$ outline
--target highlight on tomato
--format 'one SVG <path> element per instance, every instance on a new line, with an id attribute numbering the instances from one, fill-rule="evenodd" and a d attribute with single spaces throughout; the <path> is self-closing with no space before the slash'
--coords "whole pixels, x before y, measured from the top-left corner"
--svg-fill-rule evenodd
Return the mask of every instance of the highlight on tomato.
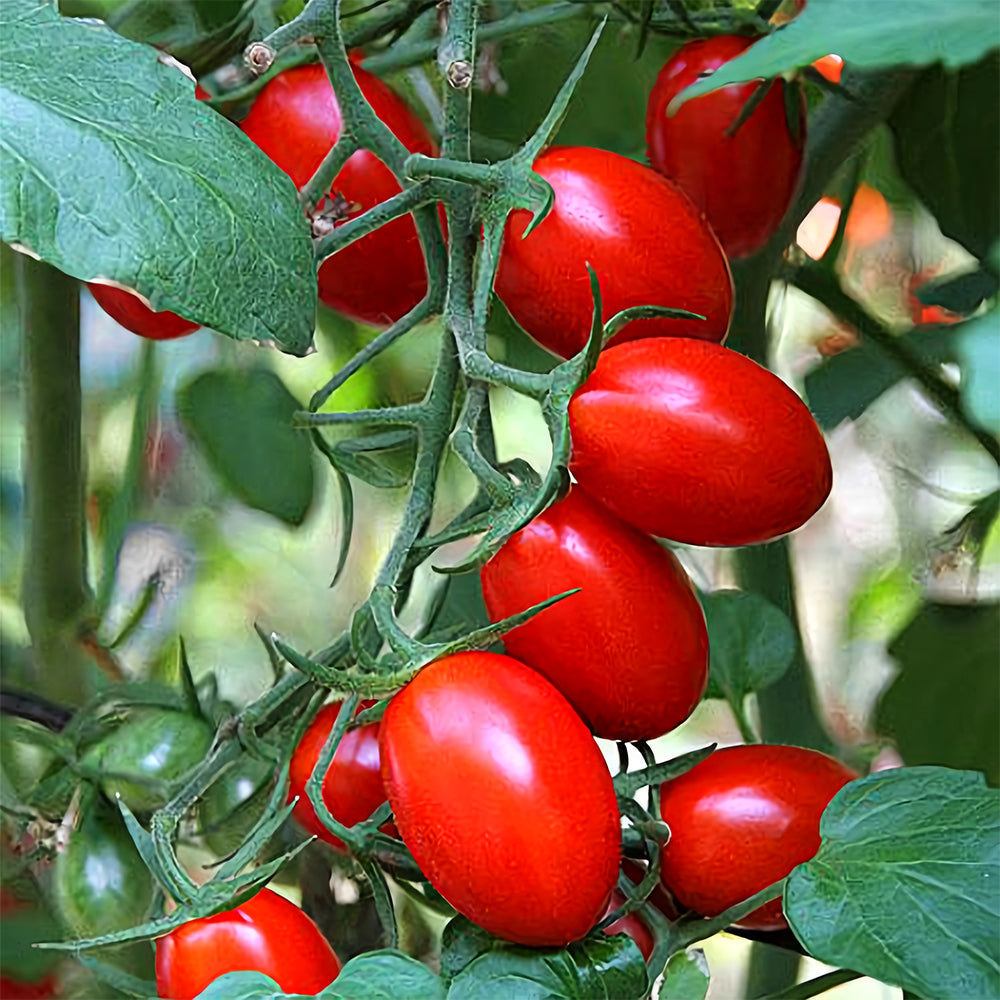
<path id="1" fill-rule="evenodd" d="M 142 337 L 154 340 L 174 339 L 188 335 L 199 329 L 201 324 L 191 322 L 170 311 L 155 311 L 135 292 L 127 289 L 98 282 L 88 282 L 87 286 L 96 303 L 121 326 Z"/>
<path id="2" fill-rule="evenodd" d="M 618 875 L 621 828 L 616 796 L 608 767 L 590 732 L 563 696 L 539 673 L 508 657 L 482 651 L 452 655 L 427 666 L 390 701 L 381 724 L 380 743 L 383 779 L 399 832 L 431 884 L 455 909 L 492 934 L 524 945 L 560 947 L 584 936 L 604 914 Z"/>
<path id="3" fill-rule="evenodd" d="M 583 489 L 617 515 L 643 532 L 683 543 L 708 546 L 739 546 L 771 540 L 804 524 L 821 507 L 832 487 L 832 468 L 823 435 L 803 401 L 780 378 L 743 355 L 715 344 L 683 338 L 657 338 L 613 346 L 602 354 L 592 375 L 572 398 L 568 412 L 572 441 L 570 469 Z"/>
<path id="4" fill-rule="evenodd" d="M 592 328 L 593 298 L 586 264 L 591 264 L 600 282 L 604 322 L 626 307 L 656 305 L 685 309 L 703 316 L 705 320 L 662 318 L 635 320 L 618 333 L 614 343 L 642 337 L 684 336 L 722 342 L 728 333 L 733 303 L 733 285 L 727 262 L 717 240 L 690 199 L 674 184 L 643 165 L 613 153 L 586 147 L 554 147 L 540 155 L 533 169 L 552 186 L 555 198 L 550 214 L 524 239 L 532 214 L 524 209 L 509 215 L 495 285 L 496 292 L 518 324 L 543 347 L 565 358 L 582 349 Z"/>
<path id="5" fill-rule="evenodd" d="M 332 762 L 322 781 L 322 799 L 336 820 L 346 826 L 352 826 L 368 818 L 387 799 L 381 778 L 378 738 L 380 724 L 376 722 L 348 730 L 339 743 Z M 289 770 L 290 783 L 288 801 L 298 798 L 293 810 L 294 817 L 308 831 L 341 851 L 347 851 L 346 845 L 323 825 L 307 795 L 306 786 L 336 720 L 340 707 L 338 702 L 323 707 L 306 730 L 291 758 Z"/>
<path id="6" fill-rule="evenodd" d="M 706 917 L 715 916 L 789 874 L 793 867 L 811 858 L 820 847 L 819 822 L 824 809 L 837 792 L 857 775 L 842 763 L 818 751 L 796 747 L 757 744 L 719 749 L 691 770 L 661 786 L 661 814 L 672 834 L 661 852 L 661 879 L 681 904 Z M 780 897 L 752 911 L 737 926 L 767 930 L 787 927 Z"/>
<path id="7" fill-rule="evenodd" d="M 685 43 L 663 66 L 648 100 L 646 126 L 648 157 L 654 169 L 677 183 L 705 215 L 729 258 L 754 253 L 775 233 L 795 193 L 801 169 L 806 129 L 805 97 L 800 91 L 795 106 L 796 121 L 788 122 L 785 88 L 793 85 L 781 80 L 772 81 L 766 95 L 734 132 L 733 128 L 760 83 L 733 84 L 688 101 L 670 116 L 667 107 L 683 89 L 747 50 L 754 40 L 741 36 L 722 35 Z"/>
<path id="8" fill-rule="evenodd" d="M 383 327 L 398 319 L 420 302 L 427 290 L 426 266 L 414 222 L 410 215 L 393 220 L 325 260 L 318 271 L 319 298 L 332 309 L 361 322 Z M 240 125 L 246 135 L 301 188 L 308 182 L 339 136 L 343 124 L 340 109 L 324 67 L 318 63 L 286 69 L 265 85 Z M 321 207 L 335 223 L 352 219 L 402 190 L 391 171 L 369 150 L 356 151 L 337 175 Z M 410 152 L 436 156 L 438 150 L 422 121 L 391 88 L 359 66 L 352 66 L 356 81 L 375 112 Z"/>
<path id="9" fill-rule="evenodd" d="M 571 588 L 581 591 L 545 610 L 503 637 L 508 654 L 543 674 L 566 697 L 597 737 L 627 741 L 653 739 L 677 727 L 690 715 L 704 693 L 708 675 L 708 640 L 704 617 L 692 585 L 676 556 L 590 498 L 577 486 L 511 537 L 481 570 L 484 599 L 491 621 L 498 621 Z"/>
<path id="10" fill-rule="evenodd" d="M 236 971 L 257 971 L 273 979 L 285 993 L 314 995 L 329 985 L 340 973 L 341 963 L 332 948 L 313 921 L 299 908 L 274 891 L 266 888 L 234 909 L 209 917 L 189 921 L 156 940 L 156 976 L 158 996 L 172 1000 L 193 1000 L 219 976 Z"/>

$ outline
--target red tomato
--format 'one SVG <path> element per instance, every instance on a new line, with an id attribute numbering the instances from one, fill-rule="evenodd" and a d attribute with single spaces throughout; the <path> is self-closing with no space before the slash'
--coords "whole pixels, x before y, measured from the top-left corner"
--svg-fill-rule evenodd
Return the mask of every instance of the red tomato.
<path id="1" fill-rule="evenodd" d="M 819 823 L 822 812 L 839 789 L 858 775 L 841 763 L 814 750 L 788 746 L 752 745 L 722 748 L 684 774 L 661 787 L 661 813 L 672 834 L 662 851 L 661 879 L 682 904 L 702 915 L 714 916 L 789 874 L 793 867 L 811 858 L 820 847 Z M 779 898 L 749 913 L 738 925 L 762 930 L 787 927 Z"/>
<path id="2" fill-rule="evenodd" d="M 318 272 L 319 296 L 330 307 L 354 319 L 374 325 L 389 325 L 418 304 L 427 291 L 426 267 L 413 218 L 406 216 L 392 221 L 324 261 Z M 284 70 L 263 88 L 240 127 L 300 188 L 310 179 L 341 133 L 342 120 L 338 104 L 323 65 L 313 64 Z M 356 151 L 335 179 L 327 203 L 339 194 L 347 202 L 343 219 L 353 218 L 402 190 L 390 171 L 371 151 Z M 437 156 L 437 148 L 418 116 L 383 81 L 354 65 L 355 80 L 378 116 L 410 151 Z"/>
<path id="3" fill-rule="evenodd" d="M 99 283 L 88 283 L 88 288 L 96 302 L 119 324 L 132 332 L 148 339 L 158 340 L 175 339 L 192 333 L 199 328 L 199 324 L 190 322 L 170 311 L 155 312 L 134 292 L 121 288 Z"/>
<path id="4" fill-rule="evenodd" d="M 330 984 L 340 972 L 341 964 L 327 941 L 313 922 L 303 911 L 277 893 L 266 888 L 235 909 L 207 918 L 194 920 L 182 925 L 156 941 L 156 972 L 158 996 L 172 1000 L 192 1000 L 219 976 L 235 971 L 257 971 L 272 978 L 284 992 L 313 995 Z"/>
<path id="5" fill-rule="evenodd" d="M 758 250 L 775 232 L 794 195 L 801 168 L 806 120 L 804 96 L 800 94 L 796 135 L 786 119 L 785 81 L 779 80 L 732 137 L 725 134 L 755 91 L 757 82 L 732 85 L 686 102 L 673 117 L 667 117 L 667 107 L 677 94 L 705 74 L 715 70 L 748 49 L 753 39 L 727 35 L 685 43 L 662 68 L 648 100 L 646 123 L 648 154 L 653 168 L 677 182 L 704 213 L 729 257 L 740 257 Z"/>
<path id="6" fill-rule="evenodd" d="M 495 289 L 514 319 L 541 345 L 563 357 L 578 352 L 585 344 L 591 328 L 593 301 L 586 265 L 589 261 L 601 283 L 604 322 L 626 307 L 652 304 L 686 309 L 708 317 L 704 320 L 658 319 L 634 321 L 617 335 L 615 343 L 640 337 L 685 336 L 721 342 L 728 332 L 733 302 L 732 279 L 723 252 L 697 210 L 679 188 L 639 163 L 606 151 L 582 147 L 552 148 L 537 158 L 533 169 L 553 187 L 556 200 L 547 218 L 525 239 L 521 239 L 532 215 L 526 210 L 515 211 L 508 220 Z"/>
<path id="7" fill-rule="evenodd" d="M 615 792 L 607 766 L 590 733 L 562 695 L 541 675 L 513 659 L 484 652 L 456 654 L 431 664 L 392 699 L 382 720 L 380 739 L 383 778 L 401 836 L 432 885 L 460 912 L 494 935 L 529 946 L 562 946 L 585 935 L 602 916 L 617 879 L 621 830 Z"/>
<path id="8" fill-rule="evenodd" d="M 815 61 L 812 65 L 822 76 L 832 83 L 839 84 L 843 70 L 844 62 L 840 56 L 834 54 L 830 54 Z"/>
<path id="9" fill-rule="evenodd" d="M 379 723 L 371 723 L 346 732 L 322 781 L 323 800 L 337 820 L 348 827 L 368 818 L 387 798 L 381 781 L 378 741 Z M 306 830 L 344 852 L 347 846 L 323 825 L 306 794 L 306 785 L 335 722 L 340 706 L 336 703 L 324 706 L 307 729 L 292 756 L 289 770 L 290 784 L 288 800 L 299 797 L 292 814 Z"/>
<path id="10" fill-rule="evenodd" d="M 45 1000 L 58 995 L 58 978 L 53 974 L 48 974 L 39 979 L 32 982 L 26 982 L 9 978 L 5 976 L 0 976 L 0 1000 Z"/>
<path id="11" fill-rule="evenodd" d="M 833 483 L 830 460 L 822 434 L 802 400 L 775 375 L 740 354 L 714 344 L 680 338 L 659 338 L 620 345 L 603 353 L 593 374 L 570 401 L 569 414 L 572 442 L 571 470 L 586 491 L 629 523 L 647 533 L 694 545 L 737 546 L 769 540 L 799 527 L 822 505 Z"/>
<path id="12" fill-rule="evenodd" d="M 559 689 L 597 736 L 614 740 L 654 739 L 675 728 L 689 716 L 705 691 L 708 673 L 708 641 L 704 617 L 686 573 L 674 555 L 603 508 L 577 487 L 512 536 L 481 571 L 484 599 L 492 622 L 507 617 L 558 593 L 580 586 L 581 592 L 544 611 L 503 638 L 508 654 L 541 672 Z"/>
<path id="13" fill-rule="evenodd" d="M 647 925 L 636 911 L 632 911 L 605 928 L 605 934 L 610 935 L 624 933 L 633 939 L 640 950 L 644 959 L 648 961 L 654 946 L 654 938 Z M 606 916 L 623 904 L 625 897 L 619 890 L 615 889 L 604 914 Z"/>

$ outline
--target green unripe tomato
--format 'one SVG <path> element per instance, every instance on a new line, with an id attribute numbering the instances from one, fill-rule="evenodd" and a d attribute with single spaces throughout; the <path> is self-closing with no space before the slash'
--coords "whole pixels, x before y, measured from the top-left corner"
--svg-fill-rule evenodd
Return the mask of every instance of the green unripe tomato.
<path id="1" fill-rule="evenodd" d="M 198 806 L 199 827 L 209 847 L 220 856 L 226 856 L 238 849 L 265 809 L 272 789 L 274 766 L 268 763 L 247 758 L 232 765 L 208 789 Z"/>
<path id="2" fill-rule="evenodd" d="M 68 932 L 80 937 L 93 937 L 130 927 L 145 921 L 153 899 L 153 880 L 116 809 L 98 795 L 86 810 L 65 849 L 56 857 L 53 890 L 57 910 Z"/>
<path id="3" fill-rule="evenodd" d="M 133 812 L 151 812 L 163 806 L 177 789 L 183 776 L 204 758 L 212 742 L 213 730 L 204 720 L 178 711 L 161 708 L 139 708 L 134 710 L 120 726 L 85 753 L 82 762 L 85 768 L 97 773 L 101 786 L 111 799 L 118 795 Z"/>

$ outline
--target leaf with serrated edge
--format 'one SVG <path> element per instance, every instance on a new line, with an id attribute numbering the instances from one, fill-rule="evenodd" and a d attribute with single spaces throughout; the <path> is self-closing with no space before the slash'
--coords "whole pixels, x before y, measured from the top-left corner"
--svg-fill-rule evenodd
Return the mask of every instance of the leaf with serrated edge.
<path id="1" fill-rule="evenodd" d="M 886 7 L 881 3 L 848 2 L 844 0 L 811 0 L 791 23 L 756 42 L 748 51 L 727 63 L 710 76 L 687 87 L 672 103 L 677 107 L 695 97 L 732 83 L 771 78 L 810 64 L 834 51 L 851 67 L 869 69 L 902 65 L 925 66 L 942 61 L 949 68 L 976 62 L 991 49 L 1000 45 L 1000 25 L 995 0 L 966 0 L 956 5 L 933 0 L 910 0 L 892 5 L 891 30 L 887 30 Z"/>
<path id="2" fill-rule="evenodd" d="M 822 845 L 816 857 L 792 870 L 785 889 L 784 910 L 792 930 L 810 955 L 822 962 L 851 969 L 926 997 L 979 998 L 1000 996 L 1000 791 L 987 788 L 981 774 L 934 767 L 913 767 L 879 772 L 848 784 L 832 799 L 820 822 Z"/>
<path id="3" fill-rule="evenodd" d="M 273 340 L 290 353 L 303 355 L 311 345 L 316 301 L 316 276 L 309 229 L 291 180 L 232 124 L 194 97 L 193 82 L 160 60 L 156 49 L 124 39 L 102 23 L 60 17 L 55 2 L 7 0 L 0 7 L 0 35 L 4 40 L 5 71 L 0 82 L 4 124 L 0 144 L 0 234 L 5 242 L 20 245 L 67 273 L 84 280 L 106 277 L 141 292 L 157 310 L 169 309 L 237 339 Z"/>

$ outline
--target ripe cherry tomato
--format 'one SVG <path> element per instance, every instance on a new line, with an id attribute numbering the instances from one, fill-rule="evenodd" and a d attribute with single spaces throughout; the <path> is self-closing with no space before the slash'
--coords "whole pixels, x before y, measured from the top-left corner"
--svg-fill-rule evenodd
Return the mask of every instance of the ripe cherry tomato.
<path id="1" fill-rule="evenodd" d="M 724 748 L 661 788 L 661 813 L 672 834 L 662 851 L 662 880 L 682 904 L 702 915 L 713 917 L 787 875 L 796 865 L 811 858 L 820 847 L 819 823 L 822 812 L 841 787 L 858 776 L 842 763 L 814 750 L 788 746 L 754 745 Z M 787 926 L 779 898 L 749 913 L 738 926 L 760 929 L 778 929 Z"/>
<path id="2" fill-rule="evenodd" d="M 839 84 L 843 70 L 844 62 L 840 56 L 834 54 L 830 54 L 815 61 L 812 65 L 822 76 L 832 83 Z"/>
<path id="3" fill-rule="evenodd" d="M 44 1000 L 58 995 L 58 978 L 53 974 L 48 974 L 38 980 L 27 982 L 0 976 L 0 1000 Z"/>
<path id="4" fill-rule="evenodd" d="M 576 586 L 582 591 L 543 611 L 503 638 L 508 653 L 546 676 L 569 701 L 597 736 L 615 740 L 653 739 L 673 729 L 688 717 L 704 693 L 708 675 L 708 641 L 704 618 L 687 575 L 674 555 L 594 502 L 581 488 L 575 486 L 565 498 L 555 503 L 508 540 L 481 571 L 484 598 L 491 620 L 496 621 Z"/>
<path id="5" fill-rule="evenodd" d="M 738 546 L 769 540 L 799 527 L 820 507 L 833 485 L 830 460 L 822 434 L 802 400 L 775 375 L 740 354 L 717 345 L 689 339 L 659 338 L 623 344 L 605 351 L 592 375 L 571 400 L 569 413 L 572 442 L 571 470 L 588 493 L 628 522 L 647 533 L 695 545 Z"/>
<path id="6" fill-rule="evenodd" d="M 389 223 L 335 254 L 321 265 L 318 276 L 320 299 L 332 308 L 356 320 L 375 325 L 388 325 L 418 304 L 427 291 L 426 266 L 412 217 L 406 216 Z M 340 134 L 342 123 L 339 107 L 323 65 L 315 64 L 287 69 L 264 86 L 240 127 L 300 188 L 310 179 Z M 390 171 L 373 153 L 363 150 L 354 153 L 335 179 L 324 207 L 335 210 L 337 194 L 346 202 L 337 220 L 351 219 L 402 190 Z M 376 113 L 409 151 L 435 156 L 438 150 L 418 116 L 381 80 L 355 65 L 355 79 Z"/>
<path id="7" fill-rule="evenodd" d="M 381 778 L 378 740 L 379 722 L 346 731 L 322 782 L 323 800 L 337 820 L 348 827 L 368 818 L 387 799 Z M 306 785 L 335 722 L 341 703 L 324 706 L 307 729 L 291 758 L 289 800 L 299 797 L 292 814 L 304 828 L 341 851 L 346 851 L 346 845 L 323 825 L 306 794 Z"/>
<path id="8" fill-rule="evenodd" d="M 236 971 L 257 971 L 272 978 L 285 993 L 314 995 L 331 983 L 340 972 L 341 964 L 330 945 L 310 918 L 300 909 L 274 891 L 266 888 L 233 910 L 186 923 L 156 941 L 156 977 L 159 997 L 174 1000 L 192 1000 L 219 976 Z"/>
<path id="9" fill-rule="evenodd" d="M 432 885 L 460 912 L 496 936 L 530 946 L 562 946 L 583 936 L 601 918 L 617 880 L 621 820 L 609 771 L 592 736 L 564 697 L 540 674 L 508 657 L 482 652 L 456 654 L 431 664 L 392 699 L 381 722 L 380 741 L 383 779 L 401 836 Z"/>
<path id="10" fill-rule="evenodd" d="M 583 147 L 552 148 L 537 158 L 533 169 L 552 186 L 556 198 L 548 217 L 525 239 L 521 239 L 532 215 L 526 209 L 513 212 L 508 220 L 495 288 L 514 319 L 542 346 L 564 357 L 581 350 L 591 330 L 593 300 L 586 265 L 589 261 L 601 283 L 604 322 L 626 307 L 652 304 L 685 309 L 705 316 L 707 320 L 657 319 L 634 321 L 618 334 L 614 343 L 641 337 L 683 336 L 723 342 L 729 329 L 734 292 L 727 261 L 699 212 L 679 188 L 641 164 L 607 151 Z"/>
<path id="11" fill-rule="evenodd" d="M 725 135 L 757 88 L 754 82 L 731 85 L 686 102 L 673 117 L 667 117 L 667 107 L 677 94 L 704 74 L 715 70 L 748 49 L 753 40 L 744 37 L 727 35 L 685 43 L 662 68 L 648 100 L 646 124 L 648 153 L 651 164 L 658 171 L 677 182 L 704 213 L 729 257 L 741 257 L 758 249 L 774 234 L 794 195 L 801 168 L 806 119 L 804 96 L 799 93 L 797 126 L 790 130 L 786 116 L 785 81 L 775 81 L 766 96 L 733 136 Z"/>
<path id="12" fill-rule="evenodd" d="M 95 301 L 119 324 L 132 332 L 148 339 L 158 340 L 175 339 L 192 333 L 199 328 L 200 324 L 190 322 L 170 311 L 155 312 L 135 293 L 126 289 L 95 282 L 87 285 Z"/>

